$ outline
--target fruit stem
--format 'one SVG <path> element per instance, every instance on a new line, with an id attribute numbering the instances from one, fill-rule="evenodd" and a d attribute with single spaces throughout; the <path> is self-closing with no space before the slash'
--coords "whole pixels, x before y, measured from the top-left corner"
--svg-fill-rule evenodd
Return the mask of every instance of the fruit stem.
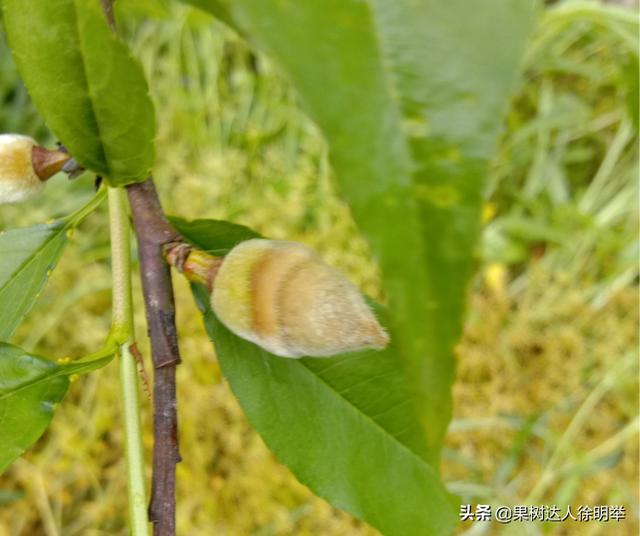
<path id="1" fill-rule="evenodd" d="M 214 256 L 191 246 L 181 241 L 176 241 L 165 245 L 163 249 L 165 258 L 169 264 L 185 275 L 186 278 L 191 282 L 204 285 L 211 291 L 213 287 L 213 283 L 224 258 L 220 256 Z"/>

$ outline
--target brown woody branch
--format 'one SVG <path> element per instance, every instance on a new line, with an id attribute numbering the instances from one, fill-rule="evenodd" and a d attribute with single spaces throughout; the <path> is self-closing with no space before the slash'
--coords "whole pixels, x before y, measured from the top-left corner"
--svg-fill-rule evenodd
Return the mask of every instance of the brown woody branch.
<path id="1" fill-rule="evenodd" d="M 138 246 L 141 276 L 154 371 L 153 405 L 154 409 L 154 439 L 152 485 L 149 517 L 154 526 L 154 536 L 175 536 L 175 466 L 180 460 L 177 431 L 176 368 L 180 361 L 175 320 L 175 308 L 170 269 L 163 257 L 163 244 L 178 240 L 179 235 L 170 225 L 164 216 L 153 181 L 149 178 L 145 182 L 129 185 L 127 189 Z"/>

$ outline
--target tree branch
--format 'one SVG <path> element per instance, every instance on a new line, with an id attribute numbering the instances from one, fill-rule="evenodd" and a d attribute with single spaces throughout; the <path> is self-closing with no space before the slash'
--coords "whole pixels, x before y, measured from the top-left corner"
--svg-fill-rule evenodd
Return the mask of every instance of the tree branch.
<path id="1" fill-rule="evenodd" d="M 149 519 L 153 524 L 155 536 L 174 536 L 176 531 L 175 520 L 175 466 L 180 460 L 177 426 L 176 367 L 180 362 L 175 316 L 175 307 L 170 268 L 164 260 L 163 245 L 179 240 L 180 236 L 167 221 L 161 206 L 153 180 L 149 178 L 144 182 L 126 186 L 138 245 L 141 275 L 154 372 L 153 406 L 154 410 L 154 432 L 153 465 Z M 115 33 L 116 29 L 113 7 L 114 0 L 99 0 L 110 29 Z"/>
<path id="2" fill-rule="evenodd" d="M 154 536 L 173 536 L 175 532 L 175 466 L 180 460 L 177 432 L 176 367 L 180 360 L 175 322 L 175 309 L 170 269 L 163 258 L 162 245 L 180 238 L 179 234 L 170 226 L 163 213 L 152 178 L 144 182 L 130 185 L 127 189 L 138 245 L 141 275 L 154 370 L 154 440 L 152 486 L 149 514 L 150 520 L 154 525 Z"/>

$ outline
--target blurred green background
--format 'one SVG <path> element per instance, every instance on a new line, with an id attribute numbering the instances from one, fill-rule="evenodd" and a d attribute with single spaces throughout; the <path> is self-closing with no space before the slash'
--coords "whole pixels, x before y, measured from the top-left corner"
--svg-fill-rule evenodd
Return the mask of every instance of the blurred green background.
<path id="1" fill-rule="evenodd" d="M 508 111 L 499 149 L 489 172 L 482 244 L 478 248 L 478 271 L 471 288 L 465 335 L 459 346 L 454 415 L 444 454 L 443 478 L 465 504 L 625 505 L 625 522 L 460 526 L 460 534 L 638 534 L 638 39 L 637 6 L 633 2 L 553 2 L 542 12 L 522 65 L 522 75 Z M 121 0 L 119 25 L 146 71 L 156 105 L 159 127 L 155 176 L 167 212 L 189 218 L 223 218 L 251 226 L 264 235 L 307 242 L 373 296 L 381 296 L 378 271 L 333 181 L 322 136 L 300 110 L 294 91 L 267 58 L 254 54 L 238 36 L 197 11 L 172 2 Z M 315 497 L 278 464 L 248 424 L 222 377 L 186 283 L 175 277 L 183 364 L 178 371 L 181 463 L 178 467 L 178 533 L 193 535 L 360 535 L 377 533 Z M 126 485 L 116 367 L 111 366 L 76 381 L 43 438 L 0 479 L 0 536 L 126 534 Z M 107 224 L 102 210 L 78 229 L 42 297 L 13 341 L 27 349 L 52 357 L 80 356 L 99 348 L 110 323 L 110 281 Z M 93 194 L 92 177 L 69 182 L 63 176 L 52 180 L 43 197 L 28 204 L 0 207 L 0 230 L 45 221 L 67 213 Z M 0 131 L 30 134 L 47 144 L 54 142 L 31 105 L 13 65 L 4 37 L 0 35 Z M 136 280 L 137 328 L 144 355 L 148 356 L 142 302 Z M 151 447 L 149 402 L 144 400 L 145 448 Z"/>

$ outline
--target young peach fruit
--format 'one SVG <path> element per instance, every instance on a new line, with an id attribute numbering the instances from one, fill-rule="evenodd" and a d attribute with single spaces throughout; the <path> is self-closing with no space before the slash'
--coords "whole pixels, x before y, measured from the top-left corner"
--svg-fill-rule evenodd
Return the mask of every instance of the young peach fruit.
<path id="1" fill-rule="evenodd" d="M 344 352 L 384 348 L 390 339 L 364 300 L 359 290 L 340 273 L 326 264 L 310 248 L 298 243 L 273 240 L 253 239 L 241 243 L 231 250 L 219 267 L 212 284 L 211 305 L 218 318 L 235 334 L 257 344 L 271 353 L 284 357 L 329 356 Z"/>
<path id="2" fill-rule="evenodd" d="M 60 170 L 69 159 L 69 155 L 62 151 L 50 151 L 36 145 L 35 141 L 31 137 L 15 134 L 0 134 L 0 204 L 7 203 L 21 202 L 40 193 L 44 186 L 44 182 Z"/>

